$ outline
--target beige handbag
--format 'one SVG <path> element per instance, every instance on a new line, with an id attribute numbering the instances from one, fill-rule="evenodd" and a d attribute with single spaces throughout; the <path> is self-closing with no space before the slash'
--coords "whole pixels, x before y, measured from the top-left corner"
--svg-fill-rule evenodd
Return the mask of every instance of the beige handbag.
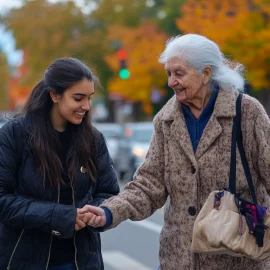
<path id="1" fill-rule="evenodd" d="M 270 214 L 265 208 L 257 204 L 257 201 L 251 176 L 242 141 L 241 124 L 241 104 L 242 94 L 239 94 L 236 106 L 237 110 L 237 114 L 234 121 L 232 136 L 232 149 L 230 175 L 229 190 L 217 191 L 211 192 L 207 200 L 198 215 L 194 223 L 191 250 L 193 253 L 224 254 L 240 257 L 244 256 L 256 260 L 264 260 L 270 256 L 270 230 L 267 229 L 270 227 Z M 237 143 L 245 173 L 252 197 L 253 203 L 241 199 L 236 193 L 236 143 Z"/>

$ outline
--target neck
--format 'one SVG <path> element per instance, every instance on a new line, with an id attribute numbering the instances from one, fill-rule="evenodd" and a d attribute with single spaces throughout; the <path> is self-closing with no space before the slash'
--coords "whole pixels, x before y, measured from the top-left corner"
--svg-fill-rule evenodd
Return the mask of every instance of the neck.
<path id="1" fill-rule="evenodd" d="M 207 104 L 209 100 L 212 93 L 212 90 L 208 88 L 204 88 L 200 93 L 201 94 L 195 97 L 195 98 L 184 103 L 186 105 L 189 107 L 192 113 L 197 120 L 200 116 L 203 110 Z"/>
<path id="2" fill-rule="evenodd" d="M 56 109 L 56 105 L 54 104 L 51 110 L 50 115 L 51 122 L 54 129 L 60 132 L 61 132 L 65 131 L 67 123 L 68 122 L 61 117 Z"/>

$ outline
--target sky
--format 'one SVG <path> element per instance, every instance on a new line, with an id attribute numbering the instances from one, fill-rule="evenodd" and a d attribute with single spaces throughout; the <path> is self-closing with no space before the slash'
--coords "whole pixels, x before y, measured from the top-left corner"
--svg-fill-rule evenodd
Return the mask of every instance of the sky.
<path id="1" fill-rule="evenodd" d="M 13 66 L 19 65 L 20 64 L 22 55 L 20 51 L 16 51 L 15 48 L 15 42 L 12 36 L 12 34 L 4 31 L 4 27 L 0 25 L 0 49 L 7 55 L 9 64 Z M 11 8 L 16 7 L 21 7 L 20 0 L 0 0 L 0 14 L 4 14 L 6 12 Z"/>
<path id="2" fill-rule="evenodd" d="M 18 66 L 21 62 L 22 58 L 22 54 L 20 51 L 16 51 L 15 46 L 15 41 L 12 35 L 12 33 L 8 32 L 5 31 L 4 27 L 0 25 L 0 50 L 2 50 L 7 56 L 9 64 L 13 66 Z M 12 8 L 19 8 L 21 5 L 21 0 L 0 0 L 0 14 L 3 14 Z M 95 7 L 90 4 L 89 6 L 85 6 L 84 4 L 84 0 L 73 0 L 76 4 L 77 6 L 81 7 L 84 13 L 88 13 L 95 8 Z M 64 2 L 68 0 L 47 0 L 52 3 L 59 2 Z"/>

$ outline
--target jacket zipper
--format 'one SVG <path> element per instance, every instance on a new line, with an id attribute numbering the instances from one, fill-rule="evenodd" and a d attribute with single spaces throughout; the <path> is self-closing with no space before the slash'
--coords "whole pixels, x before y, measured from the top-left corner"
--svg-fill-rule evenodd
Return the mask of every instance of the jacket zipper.
<path id="1" fill-rule="evenodd" d="M 20 235 L 14 248 L 8 264 L 7 269 L 8 270 L 10 270 L 10 265 L 13 258 L 14 254 L 21 239 L 22 235 L 24 231 L 24 229 L 23 229 Z"/>
<path id="2" fill-rule="evenodd" d="M 47 262 L 46 269 L 47 270 L 48 268 L 50 257 L 51 248 L 53 237 L 53 236 L 51 233 L 50 245 L 49 249 L 48 258 Z M 58 190 L 57 194 L 58 192 L 57 199 L 57 203 L 59 203 L 60 199 L 60 185 L 58 182 Z"/>
<path id="3" fill-rule="evenodd" d="M 79 270 L 78 264 L 77 261 L 77 251 L 75 239 L 76 235 L 76 231 L 75 231 L 73 240 L 74 244 L 75 252 L 75 261 L 76 269 Z M 73 206 L 75 207 L 74 191 L 74 189 L 72 183 L 71 184 L 72 192 Z"/>

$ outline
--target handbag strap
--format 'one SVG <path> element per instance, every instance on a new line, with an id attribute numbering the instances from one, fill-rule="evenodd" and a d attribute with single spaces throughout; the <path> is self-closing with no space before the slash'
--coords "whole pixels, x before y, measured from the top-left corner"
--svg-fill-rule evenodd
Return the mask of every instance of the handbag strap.
<path id="1" fill-rule="evenodd" d="M 232 194 L 236 194 L 236 143 L 237 143 L 242 163 L 247 181 L 251 194 L 253 201 L 253 203 L 257 205 L 257 200 L 251 175 L 249 167 L 244 148 L 243 143 L 243 139 L 241 127 L 241 111 L 242 95 L 241 92 L 238 96 L 236 103 L 236 115 L 233 119 L 232 139 L 231 150 L 231 159 L 230 170 L 229 189 Z"/>

